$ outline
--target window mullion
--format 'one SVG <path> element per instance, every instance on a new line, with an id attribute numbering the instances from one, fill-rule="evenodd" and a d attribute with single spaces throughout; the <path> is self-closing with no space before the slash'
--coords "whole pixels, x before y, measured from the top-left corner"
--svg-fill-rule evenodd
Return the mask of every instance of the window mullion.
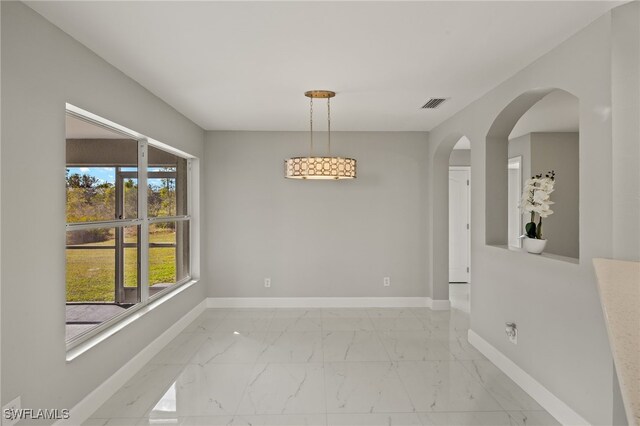
<path id="1" fill-rule="evenodd" d="M 124 283 L 124 227 L 119 227 L 115 229 L 115 244 L 116 248 L 115 253 L 115 290 L 114 299 L 115 303 L 124 303 L 126 298 L 125 296 Z M 115 176 L 116 180 L 115 185 L 115 215 L 117 219 L 123 219 L 125 215 L 124 212 L 124 189 L 123 185 L 124 181 L 120 173 L 120 167 L 116 167 Z"/>
<path id="2" fill-rule="evenodd" d="M 152 223 L 173 222 L 188 221 L 192 218 L 188 215 L 183 215 L 185 216 L 160 216 L 148 218 L 148 221 L 151 225 Z"/>
<path id="3" fill-rule="evenodd" d="M 143 222 L 139 219 L 128 219 L 124 220 L 104 221 L 84 222 L 66 223 L 66 231 L 74 231 L 87 229 L 106 228 L 110 228 L 127 227 L 139 225 Z"/>
<path id="4" fill-rule="evenodd" d="M 143 139 L 139 141 L 138 154 L 138 217 L 142 219 L 140 227 L 139 239 L 138 239 L 140 247 L 139 251 L 140 255 L 138 267 L 138 272 L 141 302 L 146 303 L 149 297 L 149 227 L 147 201 L 147 191 L 148 145 L 147 141 Z"/>

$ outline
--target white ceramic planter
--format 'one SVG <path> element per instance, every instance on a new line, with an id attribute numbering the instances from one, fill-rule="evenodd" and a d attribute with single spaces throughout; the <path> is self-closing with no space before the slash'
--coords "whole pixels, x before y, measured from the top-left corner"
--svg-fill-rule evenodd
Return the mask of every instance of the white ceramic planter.
<path id="1" fill-rule="evenodd" d="M 523 246 L 526 251 L 533 254 L 540 254 L 544 251 L 547 241 L 546 239 L 534 239 L 526 237 L 523 240 Z"/>

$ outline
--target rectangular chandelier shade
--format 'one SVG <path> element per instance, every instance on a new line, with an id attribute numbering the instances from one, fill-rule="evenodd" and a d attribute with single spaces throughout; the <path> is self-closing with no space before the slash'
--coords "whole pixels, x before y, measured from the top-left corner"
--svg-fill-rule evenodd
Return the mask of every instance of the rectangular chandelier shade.
<path id="1" fill-rule="evenodd" d="M 348 179 L 352 179 L 356 177 L 356 159 L 337 157 L 294 157 L 285 160 L 285 177 L 291 179 Z"/>

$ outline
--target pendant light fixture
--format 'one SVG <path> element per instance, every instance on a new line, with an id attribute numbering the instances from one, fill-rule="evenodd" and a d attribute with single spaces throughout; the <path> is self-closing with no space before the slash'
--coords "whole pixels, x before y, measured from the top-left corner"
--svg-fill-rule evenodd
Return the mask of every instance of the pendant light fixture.
<path id="1" fill-rule="evenodd" d="M 330 99 L 336 95 L 335 92 L 323 90 L 313 90 L 305 92 L 305 96 L 310 97 L 310 149 L 309 156 L 305 157 L 293 157 L 285 160 L 285 178 L 296 179 L 336 180 L 341 179 L 352 179 L 356 177 L 356 159 L 331 156 L 331 130 Z M 313 99 L 327 99 L 327 123 L 328 127 L 327 152 L 327 156 L 314 156 L 313 147 Z"/>

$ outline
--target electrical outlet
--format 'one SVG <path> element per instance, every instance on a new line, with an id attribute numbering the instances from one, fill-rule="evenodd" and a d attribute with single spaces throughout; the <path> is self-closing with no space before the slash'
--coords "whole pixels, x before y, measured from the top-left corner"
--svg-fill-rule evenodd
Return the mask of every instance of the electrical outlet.
<path id="1" fill-rule="evenodd" d="M 264 287 L 269 288 L 271 287 L 271 279 L 269 278 L 265 278 L 264 281 Z"/>
<path id="2" fill-rule="evenodd" d="M 517 345 L 517 328 L 515 323 L 513 323 L 507 322 L 506 325 L 505 332 L 510 342 L 514 344 L 515 345 Z"/>
<path id="3" fill-rule="evenodd" d="M 390 277 L 384 277 L 383 280 L 383 286 L 387 287 L 391 285 L 390 281 Z"/>
<path id="4" fill-rule="evenodd" d="M 21 399 L 19 395 L 18 397 L 13 400 L 4 406 L 2 412 L 2 426 L 11 426 L 17 423 L 19 419 L 17 413 L 21 408 Z"/>

